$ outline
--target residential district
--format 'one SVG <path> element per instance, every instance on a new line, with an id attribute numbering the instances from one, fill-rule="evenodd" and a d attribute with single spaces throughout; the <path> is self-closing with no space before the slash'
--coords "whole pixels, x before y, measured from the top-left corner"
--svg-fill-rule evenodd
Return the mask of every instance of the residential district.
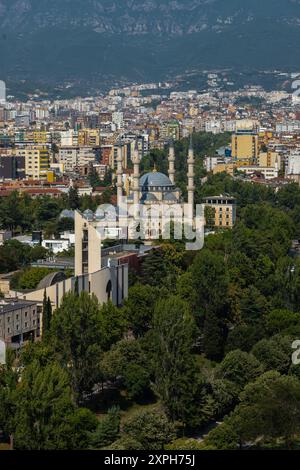
<path id="1" fill-rule="evenodd" d="M 213 91 L 202 93 L 193 90 L 185 92 L 168 92 L 168 84 L 145 84 L 112 90 L 105 96 L 67 100 L 48 101 L 36 96 L 26 102 L 19 102 L 7 97 L 5 83 L 1 81 L 0 92 L 0 198 L 6 198 L 14 192 L 34 198 L 43 197 L 58 198 L 75 188 L 79 196 L 90 197 L 117 205 L 116 187 L 133 202 L 133 192 L 137 195 L 136 203 L 155 204 L 159 201 L 172 202 L 182 201 L 182 196 L 175 186 L 174 143 L 195 133 L 228 134 L 226 144 L 204 156 L 202 162 L 206 175 L 222 173 L 257 184 L 279 188 L 291 181 L 300 183 L 300 114 L 297 97 L 282 91 L 265 92 L 261 87 L 248 87 L 236 92 Z M 40 245 L 48 251 L 50 258 L 35 261 L 32 266 L 50 268 L 51 272 L 30 292 L 19 292 L 11 288 L 12 273 L 1 274 L 0 291 L 5 298 L 1 303 L 0 338 L 7 343 L 19 346 L 30 337 L 39 338 L 41 331 L 41 312 L 45 288 L 54 308 L 58 307 L 65 292 L 73 289 L 78 275 L 83 276 L 80 287 L 94 293 L 102 303 L 111 295 L 116 305 L 121 305 L 128 292 L 128 264 L 135 265 L 151 250 L 151 246 L 137 246 L 123 243 L 101 250 L 101 238 L 88 247 L 88 238 L 85 250 L 91 254 L 82 260 L 82 216 L 88 224 L 97 219 L 97 214 L 88 209 L 81 216 L 77 214 L 77 229 L 61 232 L 58 237 L 47 237 L 43 231 L 17 234 L 7 228 L 0 231 L 0 244 L 12 239 L 31 246 Z M 205 207 L 210 206 L 214 209 L 214 226 L 220 228 L 232 228 L 236 217 L 236 201 L 229 195 L 212 194 L 201 201 Z M 162 150 L 168 147 L 168 175 L 159 174 L 155 168 L 140 178 L 140 163 L 151 151 Z M 190 190 L 206 181 L 207 175 L 194 182 L 193 159 L 190 163 Z M 76 219 L 74 210 L 62 210 L 61 219 Z M 76 246 L 74 258 L 56 257 L 69 251 Z M 76 276 L 67 278 L 64 273 L 69 267 Z M 194 199 L 190 191 L 189 202 L 194 206 Z"/>
<path id="2" fill-rule="evenodd" d="M 0 362 L 7 367 L 9 352 L 16 352 L 23 366 L 33 354 L 33 367 L 48 367 L 51 381 L 63 362 L 61 381 L 71 374 L 70 387 L 77 406 L 69 410 L 70 430 L 76 420 L 81 423 L 80 436 L 56 428 L 52 442 L 36 434 L 27 422 L 0 415 L 0 426 L 11 448 L 104 448 L 117 442 L 115 449 L 161 449 L 166 444 L 173 448 L 234 448 L 256 442 L 257 435 L 238 421 L 219 423 L 231 411 L 240 410 L 238 396 L 245 386 L 264 373 L 274 373 L 270 381 L 281 381 L 280 373 L 288 373 L 289 364 L 269 364 L 271 358 L 256 346 L 262 340 L 266 350 L 278 341 L 290 360 L 291 342 L 284 336 L 277 341 L 274 335 L 297 324 L 299 297 L 298 280 L 300 175 L 300 106 L 292 91 L 268 91 L 251 85 L 235 92 L 213 90 L 203 93 L 170 91 L 168 84 L 146 84 L 111 90 L 106 96 L 50 101 L 34 95 L 24 103 L 6 95 L 5 83 L 0 82 Z M 144 225 L 144 239 L 135 236 L 131 207 L 140 206 L 150 210 L 164 205 L 182 210 L 188 205 L 191 229 L 202 234 L 204 243 L 193 250 L 184 248 L 186 239 L 163 239 L 164 223 L 152 219 Z M 122 398 L 112 399 L 117 393 L 134 406 L 144 405 L 140 419 L 162 428 L 161 437 L 146 436 L 143 442 L 137 422 L 122 426 Z M 99 424 L 88 414 L 85 430 L 78 411 L 99 394 L 104 418 Z M 271 426 L 269 436 L 288 446 L 299 429 L 275 432 Z M 166 355 L 163 344 L 177 344 L 176 336 L 184 332 L 181 350 L 172 362 Z M 171 372 L 174 383 L 171 395 L 163 375 Z M 239 378 L 229 367 L 230 360 L 240 365 Z M 156 335 L 166 335 L 155 350 L 151 345 Z M 204 226 L 197 226 L 197 210 L 200 206 Z M 161 414 L 150 413 L 157 403 L 164 408 Z M 188 321 L 183 312 L 190 310 L 196 315 Z M 204 432 L 212 423 L 213 435 Z M 189 390 L 184 386 L 187 382 L 195 384 Z M 179 361 L 180 354 L 186 354 L 185 361 Z M 125 200 L 127 213 L 120 209 Z M 54 363 L 45 359 L 48 352 Z M 170 326 L 174 322 L 174 337 Z"/>

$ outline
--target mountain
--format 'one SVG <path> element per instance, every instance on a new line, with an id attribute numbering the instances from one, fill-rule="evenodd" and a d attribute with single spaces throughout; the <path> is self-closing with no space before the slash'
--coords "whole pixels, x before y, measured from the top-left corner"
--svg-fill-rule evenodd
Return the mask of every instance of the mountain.
<path id="1" fill-rule="evenodd" d="M 0 74 L 2 78 L 13 79 L 42 80 L 54 83 L 69 79 L 80 80 L 100 79 L 111 80 L 146 80 L 161 79 L 196 68 L 212 68 L 231 67 L 235 69 L 269 69 L 276 68 L 297 70 L 300 66 L 297 50 L 300 39 L 300 0 L 114 0 L 0 0 Z"/>

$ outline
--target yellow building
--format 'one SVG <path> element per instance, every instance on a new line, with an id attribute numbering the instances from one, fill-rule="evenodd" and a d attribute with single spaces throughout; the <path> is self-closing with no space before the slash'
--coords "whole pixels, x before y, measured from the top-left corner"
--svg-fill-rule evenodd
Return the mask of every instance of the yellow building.
<path id="1" fill-rule="evenodd" d="M 181 134 L 181 130 L 179 122 L 175 120 L 163 123 L 160 129 L 160 136 L 161 138 L 170 139 L 170 138 L 174 140 L 175 141 L 180 140 Z"/>
<path id="2" fill-rule="evenodd" d="M 252 131 L 238 131 L 237 133 L 233 134 L 232 139 L 232 157 L 236 159 L 249 159 L 254 160 L 257 158 L 259 151 L 258 135 Z"/>
<path id="3" fill-rule="evenodd" d="M 99 147 L 100 145 L 100 133 L 98 129 L 83 129 L 78 131 L 78 145 L 80 146 L 84 146 Z"/>
<path id="4" fill-rule="evenodd" d="M 207 197 L 204 199 L 204 203 L 205 207 L 208 207 L 214 209 L 213 220 L 214 218 L 214 223 L 215 227 L 224 228 L 232 228 L 236 221 L 236 201 L 233 197 L 229 196 L 219 195 L 221 196 Z M 208 226 L 209 225 L 207 220 L 206 222 Z"/>
<path id="5" fill-rule="evenodd" d="M 277 164 L 279 170 L 281 167 L 281 157 L 277 152 L 273 152 L 270 151 L 266 152 L 261 152 L 258 156 L 257 162 L 260 167 L 271 167 L 275 168 Z"/>
<path id="6" fill-rule="evenodd" d="M 48 183 L 52 183 L 55 182 L 55 172 L 52 170 L 48 170 L 47 173 L 47 181 Z"/>
<path id="7" fill-rule="evenodd" d="M 249 159 L 242 159 L 237 161 L 228 163 L 223 163 L 216 165 L 213 169 L 213 174 L 223 173 L 224 172 L 232 176 L 234 175 L 234 171 L 239 168 L 242 167 L 246 167 L 251 165 L 252 161 Z"/>
<path id="8" fill-rule="evenodd" d="M 25 156 L 25 173 L 27 178 L 30 179 L 40 180 L 41 179 L 47 179 L 47 173 L 49 169 L 50 162 L 50 158 L 49 151 L 47 147 L 32 146 L 25 147 L 27 148 L 16 149 L 16 156 Z"/>

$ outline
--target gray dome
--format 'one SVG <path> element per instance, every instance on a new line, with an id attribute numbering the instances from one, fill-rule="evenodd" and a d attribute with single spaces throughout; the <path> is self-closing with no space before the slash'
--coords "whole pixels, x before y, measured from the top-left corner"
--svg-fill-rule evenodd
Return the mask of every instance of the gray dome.
<path id="1" fill-rule="evenodd" d="M 147 193 L 143 194 L 141 198 L 141 202 L 158 202 L 157 198 L 154 194 L 150 193 Z"/>
<path id="2" fill-rule="evenodd" d="M 174 186 L 168 177 L 162 173 L 158 172 L 149 172 L 151 173 L 147 173 L 140 178 L 140 185 L 142 188 L 161 187 L 171 187 L 173 188 Z"/>
<path id="3" fill-rule="evenodd" d="M 89 209 L 88 209 L 84 211 L 83 214 L 84 218 L 90 221 L 93 220 L 94 216 L 94 213 Z"/>
<path id="4" fill-rule="evenodd" d="M 70 218 L 74 219 L 75 218 L 75 214 L 73 210 L 70 210 L 66 209 L 62 211 L 59 217 L 60 219 L 65 218 Z"/>
<path id="5" fill-rule="evenodd" d="M 169 192 L 170 193 L 166 193 L 163 198 L 164 202 L 165 201 L 177 202 L 177 198 L 176 197 L 173 193 Z"/>
<path id="6" fill-rule="evenodd" d="M 104 220 L 112 220 L 112 221 L 116 220 L 116 211 L 114 207 L 112 205 L 108 204 L 104 204 L 100 206 L 99 205 L 95 213 L 95 217 L 97 221 Z"/>

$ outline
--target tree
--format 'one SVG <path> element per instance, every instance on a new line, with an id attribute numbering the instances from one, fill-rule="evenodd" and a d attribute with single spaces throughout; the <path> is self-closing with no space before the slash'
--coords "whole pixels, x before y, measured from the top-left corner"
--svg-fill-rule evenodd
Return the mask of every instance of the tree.
<path id="1" fill-rule="evenodd" d="M 138 413 L 126 421 L 123 428 L 123 432 L 128 436 L 141 444 L 143 450 L 163 450 L 165 445 L 172 441 L 175 436 L 175 432 L 174 427 L 163 413 L 147 411 L 143 411 Z"/>
<path id="2" fill-rule="evenodd" d="M 205 209 L 205 215 L 206 227 L 210 228 L 214 228 L 216 224 L 215 219 L 215 208 L 210 206 L 206 206 Z"/>
<path id="3" fill-rule="evenodd" d="M 252 354 L 258 359 L 263 366 L 265 371 L 271 370 L 275 370 L 281 373 L 287 373 L 289 369 L 291 362 L 291 346 L 293 339 L 289 337 L 277 335 L 269 339 L 263 339 L 257 343 L 255 345 L 252 350 Z"/>
<path id="4" fill-rule="evenodd" d="M 106 380 L 110 380 L 116 382 L 118 381 L 118 385 L 126 390 L 128 398 L 131 399 L 138 400 L 145 397 L 146 394 L 149 393 L 150 387 L 151 366 L 149 364 L 149 356 L 145 354 L 140 341 L 131 339 L 124 339 L 113 345 L 109 351 L 104 354 L 101 363 L 101 369 Z"/>
<path id="5" fill-rule="evenodd" d="M 18 279 L 18 283 L 17 288 L 23 290 L 31 290 L 36 289 L 40 281 L 53 271 L 47 268 L 38 267 L 36 268 L 27 268 L 23 271 Z"/>
<path id="6" fill-rule="evenodd" d="M 12 450 L 13 448 L 14 421 L 15 409 L 16 405 L 14 395 L 18 382 L 19 378 L 19 374 L 15 367 L 15 356 L 12 350 L 8 350 L 6 356 L 6 365 L 0 365 L 0 428 L 5 435 L 10 438 L 10 446 Z"/>
<path id="7" fill-rule="evenodd" d="M 241 402 L 232 415 L 228 420 L 228 424 L 238 433 L 241 443 L 263 437 L 264 439 L 273 438 L 283 438 L 287 449 L 292 448 L 294 436 L 300 432 L 300 382 L 296 377 L 290 376 L 282 376 L 277 372 L 271 371 L 264 374 L 253 383 L 247 385 L 244 391 L 241 395 Z"/>
<path id="8" fill-rule="evenodd" d="M 93 386 L 100 381 L 101 375 L 99 365 L 101 354 L 101 345 L 105 339 L 103 339 L 103 331 L 105 331 L 102 324 L 98 301 L 94 296 L 90 297 L 88 293 L 82 292 L 79 296 L 71 292 L 65 296 L 61 305 L 57 310 L 51 322 L 51 342 L 58 361 L 68 372 L 70 376 L 72 389 L 78 402 L 84 399 L 85 394 L 91 392 Z"/>
<path id="9" fill-rule="evenodd" d="M 95 168 L 91 167 L 89 174 L 89 181 L 92 187 L 94 191 L 97 186 L 101 186 L 101 181 L 97 172 Z"/>
<path id="10" fill-rule="evenodd" d="M 226 337 L 225 332 L 225 328 L 224 324 L 214 313 L 209 311 L 205 316 L 203 332 L 203 347 L 205 354 L 209 359 L 213 360 L 217 360 L 222 358 L 223 354 L 225 341 Z"/>
<path id="11" fill-rule="evenodd" d="M 102 332 L 101 346 L 104 351 L 109 350 L 112 345 L 121 339 L 125 331 L 127 326 L 127 322 L 125 314 L 123 309 L 118 308 L 110 301 L 107 303 L 102 305 L 99 312 Z"/>
<path id="12" fill-rule="evenodd" d="M 300 333 L 300 313 L 295 313 L 285 309 L 277 309 L 272 311 L 266 316 L 265 320 L 266 328 L 267 332 L 271 335 L 275 335 L 280 333 L 283 334 L 296 334 Z"/>
<path id="13" fill-rule="evenodd" d="M 236 450 L 238 446 L 238 435 L 232 427 L 226 423 L 224 423 L 212 430 L 204 440 L 204 450 L 207 446 L 211 451 L 212 449 L 219 450 Z"/>
<path id="14" fill-rule="evenodd" d="M 49 296 L 47 299 L 46 290 L 45 288 L 44 295 L 43 303 L 42 318 L 42 325 L 43 337 L 50 330 L 52 315 L 52 306 Z"/>
<path id="15" fill-rule="evenodd" d="M 197 415 L 194 400 L 199 387 L 199 380 L 196 374 L 196 367 L 194 358 L 192 354 L 192 350 L 194 343 L 196 328 L 194 321 L 189 311 L 187 303 L 174 295 L 168 298 L 159 301 L 156 306 L 154 316 L 154 338 L 155 344 L 154 361 L 156 369 L 155 372 L 155 388 L 170 416 L 173 421 L 180 419 L 186 425 L 191 425 L 193 420 Z"/>
<path id="16" fill-rule="evenodd" d="M 148 284 L 152 286 L 160 286 L 163 282 L 164 278 L 166 274 L 166 269 L 165 264 L 160 251 L 154 248 L 146 257 L 142 264 L 142 274 L 141 279 L 143 283 Z"/>
<path id="17" fill-rule="evenodd" d="M 41 368 L 38 362 L 34 362 L 24 370 L 19 386 L 16 389 L 14 396 L 15 407 L 14 426 L 14 438 L 15 448 L 21 450 L 45 450 L 74 449 L 82 446 L 86 441 L 86 436 L 96 425 L 94 416 L 88 411 L 76 410 L 72 398 L 68 375 L 56 362 Z"/>
<path id="18" fill-rule="evenodd" d="M 241 391 L 246 384 L 254 380 L 262 373 L 262 367 L 260 363 L 253 355 L 239 350 L 235 350 L 228 353 L 220 364 L 217 369 L 217 377 L 227 380 L 232 382 L 238 386 Z"/>
<path id="19" fill-rule="evenodd" d="M 78 189 L 75 185 L 75 187 L 70 187 L 68 194 L 68 204 L 70 209 L 74 210 L 78 209 L 80 205 L 80 201 L 79 196 Z"/>
<path id="20" fill-rule="evenodd" d="M 265 333 L 263 325 L 259 322 L 252 325 L 247 325 L 243 324 L 234 326 L 229 332 L 226 343 L 225 351 L 228 352 L 239 349 L 246 352 L 250 352 L 253 347 L 256 343 L 262 339 Z"/>
<path id="21" fill-rule="evenodd" d="M 133 332 L 136 337 L 142 336 L 151 326 L 152 321 L 153 317 L 154 307 L 158 294 L 158 290 L 155 288 L 148 285 L 143 285 L 139 283 L 133 286 L 129 291 L 128 298 L 125 302 L 125 313 L 128 319 L 129 325 Z"/>
<path id="22" fill-rule="evenodd" d="M 95 449 L 100 449 L 111 444 L 116 441 L 119 435 L 120 429 L 120 411 L 118 407 L 114 407 L 109 409 L 107 414 L 104 418 L 100 420 L 95 431 L 90 435 L 90 446 Z"/>
<path id="23" fill-rule="evenodd" d="M 220 319 L 225 317 L 227 312 L 228 296 L 229 278 L 226 266 L 224 262 L 224 254 L 223 256 L 217 253 L 213 253 L 205 248 L 196 257 L 190 269 L 193 289 L 197 292 L 197 308 L 198 312 L 197 323 L 199 324 L 205 315 L 209 312 L 216 316 Z"/>

